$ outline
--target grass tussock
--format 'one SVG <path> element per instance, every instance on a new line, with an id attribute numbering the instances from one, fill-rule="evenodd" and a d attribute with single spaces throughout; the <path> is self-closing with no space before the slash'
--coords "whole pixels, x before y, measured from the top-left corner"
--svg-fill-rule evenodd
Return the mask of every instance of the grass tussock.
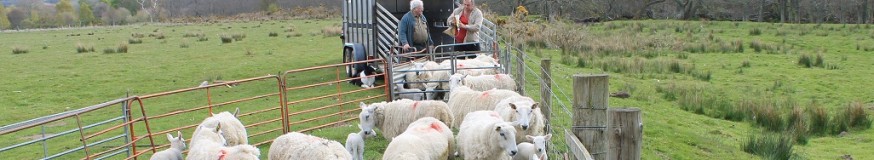
<path id="1" fill-rule="evenodd" d="M 751 135 L 742 145 L 742 149 L 746 152 L 752 154 L 761 156 L 765 159 L 774 160 L 784 160 L 792 158 L 793 142 L 791 135 L 787 134 L 782 134 L 764 133 L 761 135 Z"/>
<path id="2" fill-rule="evenodd" d="M 342 32 L 342 28 L 339 26 L 327 26 L 322 28 L 321 33 L 324 37 L 335 37 L 339 36 Z"/>
<path id="3" fill-rule="evenodd" d="M 871 128 L 872 121 L 873 120 L 869 118 L 869 114 L 865 110 L 865 108 L 863 104 L 859 102 L 851 102 L 848 106 L 834 118 L 834 122 L 838 128 L 835 128 L 834 133 L 839 133 L 843 131 L 848 131 L 848 129 L 866 129 Z"/>
<path id="4" fill-rule="evenodd" d="M 128 41 L 129 44 L 141 44 L 143 42 L 142 39 L 138 38 L 129 38 Z"/>
<path id="5" fill-rule="evenodd" d="M 29 53 L 29 49 L 27 47 L 19 46 L 14 46 L 12 49 L 12 54 L 24 54 Z"/>
<path id="6" fill-rule="evenodd" d="M 124 43 L 122 43 L 118 45 L 116 49 L 116 53 L 128 53 L 128 44 Z"/>
<path id="7" fill-rule="evenodd" d="M 758 36 L 762 34 L 762 33 L 761 29 L 757 28 L 754 28 L 750 30 L 749 33 L 750 36 Z"/>
<path id="8" fill-rule="evenodd" d="M 278 35 L 279 34 L 275 32 L 271 32 L 267 35 L 270 37 L 277 37 Z"/>
<path id="9" fill-rule="evenodd" d="M 231 36 L 234 40 L 235 41 L 242 41 L 246 36 L 246 34 L 244 33 L 236 33 Z"/>
<path id="10" fill-rule="evenodd" d="M 105 48 L 103 51 L 104 54 L 111 54 L 116 53 L 116 49 L 114 48 Z"/>
<path id="11" fill-rule="evenodd" d="M 230 36 L 225 34 L 221 34 L 223 35 L 220 35 L 220 40 L 221 38 L 222 43 L 229 43 L 233 42 L 234 38 L 233 40 L 233 37 Z"/>
<path id="12" fill-rule="evenodd" d="M 94 47 L 90 45 L 86 45 L 81 43 L 78 43 L 76 47 L 76 52 L 79 53 L 95 52 L 95 51 Z"/>
<path id="13" fill-rule="evenodd" d="M 145 36 L 145 34 L 141 33 L 132 33 L 131 36 L 133 38 L 144 38 Z"/>
<path id="14" fill-rule="evenodd" d="M 816 135 L 822 135 L 829 131 L 830 126 L 829 123 L 830 116 L 825 108 L 821 107 L 816 101 L 812 101 L 808 106 L 807 110 L 810 120 L 809 129 L 809 133 Z"/>
<path id="15" fill-rule="evenodd" d="M 751 64 L 749 60 L 744 60 L 741 65 L 742 68 L 750 68 L 751 66 Z"/>

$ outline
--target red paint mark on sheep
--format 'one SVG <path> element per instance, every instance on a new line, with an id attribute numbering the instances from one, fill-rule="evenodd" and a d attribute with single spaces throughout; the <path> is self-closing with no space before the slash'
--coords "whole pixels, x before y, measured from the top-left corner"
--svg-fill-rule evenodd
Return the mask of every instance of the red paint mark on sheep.
<path id="1" fill-rule="evenodd" d="M 501 74 L 497 74 L 493 76 L 495 76 L 495 79 L 501 79 Z"/>
<path id="2" fill-rule="evenodd" d="M 483 99 L 489 96 L 489 91 L 484 91 L 486 92 L 483 92 L 479 98 Z"/>
<path id="3" fill-rule="evenodd" d="M 417 110 L 416 109 L 420 101 L 418 101 L 414 102 L 414 104 L 412 106 L 413 110 Z"/>
<path id="4" fill-rule="evenodd" d="M 218 160 L 224 160 L 227 154 L 227 151 L 225 150 L 220 150 L 220 154 Z"/>
<path id="5" fill-rule="evenodd" d="M 433 129 L 439 132 L 443 132 L 443 128 L 441 126 L 438 122 L 432 122 L 430 126 Z"/>

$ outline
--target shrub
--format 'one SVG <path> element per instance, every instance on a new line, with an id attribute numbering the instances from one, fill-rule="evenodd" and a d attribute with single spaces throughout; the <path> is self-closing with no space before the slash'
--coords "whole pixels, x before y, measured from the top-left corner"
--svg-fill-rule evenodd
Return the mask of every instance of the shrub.
<path id="1" fill-rule="evenodd" d="M 142 43 L 142 39 L 136 38 L 129 38 L 128 43 L 131 44 L 140 44 Z"/>
<path id="2" fill-rule="evenodd" d="M 793 143 L 790 136 L 789 138 L 787 135 L 779 135 L 766 133 L 762 133 L 765 135 L 759 136 L 752 135 L 747 139 L 746 143 L 742 144 L 742 147 L 745 152 L 756 155 L 761 156 L 765 159 L 778 160 L 784 160 L 792 158 L 792 153 Z"/>
<path id="3" fill-rule="evenodd" d="M 229 43 L 233 42 L 233 38 L 230 36 L 222 34 L 221 36 L 220 34 L 220 36 L 222 43 Z"/>
<path id="4" fill-rule="evenodd" d="M 30 52 L 28 51 L 30 50 L 25 47 L 19 46 L 15 46 L 14 48 L 13 46 L 12 53 L 15 54 L 24 54 Z"/>
<path id="5" fill-rule="evenodd" d="M 128 44 L 124 43 L 120 43 L 122 44 L 119 44 L 116 50 L 116 53 L 127 53 L 128 51 Z"/>

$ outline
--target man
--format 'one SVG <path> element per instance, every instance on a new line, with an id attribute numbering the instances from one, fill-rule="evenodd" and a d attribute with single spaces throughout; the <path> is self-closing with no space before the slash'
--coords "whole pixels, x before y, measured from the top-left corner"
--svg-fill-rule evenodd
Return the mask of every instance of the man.
<path id="1" fill-rule="evenodd" d="M 403 16 L 398 27 L 399 31 L 399 42 L 405 52 L 412 47 L 416 47 L 418 49 L 422 49 L 426 46 L 433 49 L 433 42 L 429 33 L 427 25 L 427 21 L 423 14 L 423 2 L 420 0 L 412 0 L 410 4 L 410 11 Z"/>
<path id="2" fill-rule="evenodd" d="M 474 0 L 463 0 L 463 4 L 454 10 L 452 14 L 446 21 L 451 23 L 451 27 L 456 27 L 455 38 L 455 43 L 460 43 L 479 42 L 478 32 L 483 21 L 483 15 L 482 11 L 478 9 L 475 5 Z M 467 45 L 457 46 L 454 51 L 479 51 L 481 47 L 477 44 L 472 45 Z"/>

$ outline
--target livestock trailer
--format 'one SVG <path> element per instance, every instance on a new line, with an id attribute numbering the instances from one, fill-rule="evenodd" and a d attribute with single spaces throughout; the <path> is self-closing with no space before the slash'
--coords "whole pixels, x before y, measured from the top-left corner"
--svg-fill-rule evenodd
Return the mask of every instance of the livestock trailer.
<path id="1" fill-rule="evenodd" d="M 492 56 L 502 64 L 507 64 L 509 60 L 508 54 L 502 54 L 498 45 L 497 26 L 488 19 L 484 19 L 479 34 L 481 41 L 477 43 L 481 46 L 481 51 L 457 52 L 453 51 L 454 46 L 461 45 L 468 45 L 472 43 L 456 44 L 453 37 L 442 32 L 450 27 L 446 20 L 459 5 L 461 0 L 423 0 L 424 8 L 423 14 L 428 21 L 429 32 L 436 48 L 423 53 L 402 53 L 398 44 L 398 24 L 403 15 L 410 11 L 410 0 L 346 0 L 342 6 L 342 23 L 343 59 L 344 63 L 374 59 L 386 59 L 385 63 L 374 63 L 349 65 L 345 68 L 348 76 L 355 77 L 367 67 L 380 73 L 385 73 L 389 88 L 408 83 L 403 81 L 405 72 L 423 71 L 421 70 L 411 70 L 410 61 L 420 61 L 431 60 L 435 61 L 448 60 L 454 61 L 459 57 L 464 57 L 464 55 L 481 53 Z M 398 94 L 416 94 L 414 93 L 399 93 L 392 88 L 390 96 L 394 97 Z M 500 72 L 507 73 L 508 67 L 496 68 Z M 456 70 L 454 66 L 450 69 L 450 74 L 454 74 Z M 432 92 L 449 92 L 437 90 Z"/>

